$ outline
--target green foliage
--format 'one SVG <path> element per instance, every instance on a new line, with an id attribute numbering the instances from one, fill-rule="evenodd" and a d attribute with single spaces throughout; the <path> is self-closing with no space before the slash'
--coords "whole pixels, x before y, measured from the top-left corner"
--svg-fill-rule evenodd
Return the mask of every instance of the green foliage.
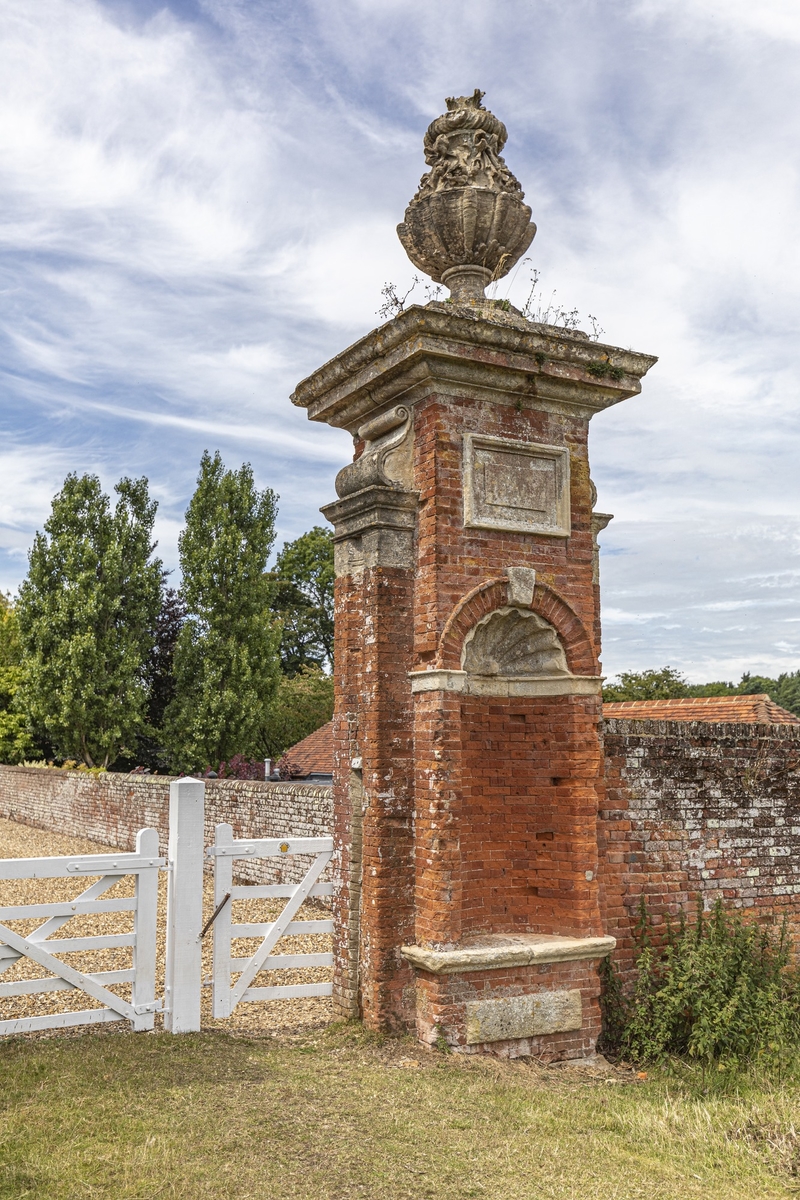
<path id="1" fill-rule="evenodd" d="M 329 670 L 333 667 L 333 623 L 334 587 L 333 538 L 329 530 L 316 526 L 292 542 L 285 544 L 277 559 L 276 568 L 273 574 L 274 586 L 272 609 L 281 618 L 282 630 L 280 655 L 282 672 L 287 675 L 295 675 L 305 667 L 314 666 Z"/>
<path id="2" fill-rule="evenodd" d="M 16 764 L 21 763 L 37 749 L 24 714 L 20 712 L 16 703 L 23 676 L 22 663 L 22 647 L 20 641 L 17 613 L 10 598 L 0 593 L 0 762 Z"/>
<path id="3" fill-rule="evenodd" d="M 43 533 L 37 533 L 29 558 L 29 573 L 21 588 L 17 610 L 21 643 L 24 653 L 23 680 L 18 700 L 32 726 L 43 730 L 60 756 L 76 758 L 90 766 L 110 766 L 126 746 L 133 745 L 144 725 L 147 694 L 144 669 L 153 644 L 153 627 L 160 606 L 162 563 L 153 557 L 152 531 L 157 504 L 149 499 L 146 479 L 124 479 L 114 488 L 119 498 L 113 512 L 96 476 L 70 474 L 55 499 Z"/>
<path id="4" fill-rule="evenodd" d="M 181 592 L 188 614 L 180 629 L 174 654 L 175 694 L 166 711 L 165 732 L 174 768 L 193 771 L 239 754 L 252 758 L 263 756 L 263 738 L 269 706 L 278 681 L 278 650 L 281 628 L 270 612 L 272 582 L 265 569 L 273 542 L 276 497 L 272 489 L 256 490 L 251 466 L 244 464 L 239 471 L 226 471 L 218 452 L 212 458 L 206 451 L 202 458 L 197 487 L 186 514 L 186 526 L 178 541 L 183 579 Z"/>
<path id="5" fill-rule="evenodd" d="M 754 1061 L 779 1063 L 800 1040 L 800 979 L 796 966 L 790 964 L 790 947 L 785 924 L 778 928 L 745 922 L 739 914 L 727 914 L 718 900 L 710 915 L 701 913 L 692 928 L 682 918 L 678 929 L 669 929 L 665 944 L 659 949 L 643 940 L 637 962 L 637 979 L 629 1007 L 606 985 L 606 1011 L 614 1014 L 609 1036 L 617 1036 L 623 1052 L 638 1061 L 659 1061 L 673 1055 L 696 1059 L 706 1069 L 714 1065 L 724 1068 Z"/>
<path id="6" fill-rule="evenodd" d="M 614 366 L 607 360 L 602 360 L 589 363 L 585 368 L 588 374 L 596 378 L 601 378 L 608 377 L 615 381 L 621 380 L 624 375 L 624 371 L 620 368 Z"/>
<path id="7" fill-rule="evenodd" d="M 605 702 L 641 700 L 670 699 L 674 698 L 766 694 L 777 704 L 800 716 L 800 671 L 780 674 L 777 679 L 744 673 L 738 686 L 731 682 L 717 681 L 701 684 L 689 684 L 680 672 L 669 666 L 658 669 L 651 669 L 639 672 L 622 672 L 603 689 L 603 698 Z"/>
<path id="8" fill-rule="evenodd" d="M 767 693 L 775 703 L 797 715 L 800 715 L 800 670 L 789 673 L 782 673 L 775 679 L 757 676 L 751 676 L 749 672 L 743 675 L 741 681 L 736 690 L 740 694 L 756 694 Z"/>
<path id="9" fill-rule="evenodd" d="M 693 684 L 687 685 L 687 695 L 694 697 L 710 697 L 734 695 L 739 694 L 738 688 L 732 682 L 718 681 L 714 681 L 703 684 Z"/>
<path id="10" fill-rule="evenodd" d="M 616 701 L 669 699 L 690 695 L 689 686 L 681 673 L 668 665 L 658 670 L 654 669 L 637 672 L 622 672 L 617 676 L 618 682 L 612 682 L 603 689 L 603 700 L 610 702 Z"/>
<path id="11" fill-rule="evenodd" d="M 186 606 L 180 594 L 171 587 L 163 591 L 161 608 L 155 623 L 153 650 L 146 665 L 146 682 L 148 693 L 145 730 L 139 738 L 135 751 L 125 769 L 130 769 L 135 765 L 147 766 L 152 770 L 163 771 L 169 768 L 169 755 L 164 743 L 164 725 L 166 712 L 175 695 L 175 683 L 173 671 L 175 650 L 180 632 L 186 617 Z"/>
<path id="12" fill-rule="evenodd" d="M 331 719 L 333 711 L 334 689 L 333 678 L 317 669 L 305 667 L 296 675 L 282 678 L 268 712 L 266 727 L 266 754 L 275 759 L 280 758 L 288 749 Z"/>

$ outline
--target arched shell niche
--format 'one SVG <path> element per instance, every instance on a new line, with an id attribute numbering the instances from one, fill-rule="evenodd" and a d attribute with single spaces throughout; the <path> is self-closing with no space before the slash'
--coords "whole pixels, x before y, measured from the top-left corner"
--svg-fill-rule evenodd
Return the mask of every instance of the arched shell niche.
<path id="1" fill-rule="evenodd" d="M 462 653 L 462 669 L 471 674 L 486 676 L 523 677 L 570 675 L 564 651 L 554 626 L 532 611 L 513 607 L 503 607 L 483 618 L 466 637 Z"/>

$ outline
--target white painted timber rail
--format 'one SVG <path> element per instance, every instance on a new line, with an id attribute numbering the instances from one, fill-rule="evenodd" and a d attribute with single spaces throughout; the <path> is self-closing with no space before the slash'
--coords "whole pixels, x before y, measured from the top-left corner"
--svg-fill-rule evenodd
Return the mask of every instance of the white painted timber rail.
<path id="1" fill-rule="evenodd" d="M 260 987 L 251 986 L 260 972 L 308 967 L 329 967 L 334 963 L 331 952 L 274 955 L 272 951 L 281 937 L 333 933 L 333 920 L 293 920 L 303 902 L 310 897 L 331 896 L 332 884 L 316 882 L 332 857 L 333 838 L 235 839 L 230 824 L 216 825 L 214 845 L 206 849 L 206 856 L 214 861 L 213 974 L 213 1011 L 215 1017 L 229 1017 L 239 1003 L 286 998 L 332 995 L 331 982 Z M 295 885 L 234 886 L 232 880 L 234 859 L 284 857 L 296 854 L 315 855 L 314 860 L 301 882 Z M 287 903 L 274 922 L 234 923 L 231 906 L 238 900 L 286 898 Z M 233 938 L 262 938 L 256 953 L 246 958 L 233 958 L 231 952 Z M 232 974 L 238 972 L 238 979 L 232 985 Z"/>
<path id="2" fill-rule="evenodd" d="M 95 877 L 95 881 L 76 898 L 57 903 L 0 906 L 0 1000 L 51 992 L 80 990 L 101 1007 L 0 1021 L 0 1035 L 16 1034 L 45 1029 L 127 1020 L 135 1030 L 153 1029 L 155 1012 L 162 1006 L 155 996 L 156 932 L 159 869 L 166 863 L 158 854 L 158 833 L 154 828 L 139 831 L 135 853 L 0 860 L 0 880 Z M 132 912 L 135 926 L 132 933 L 60 938 L 51 937 L 75 916 L 88 914 Z M 58 956 L 104 949 L 132 947 L 132 967 L 123 970 L 83 972 Z M 23 957 L 30 960 L 51 974 L 37 978 L 4 982 L 1 976 Z M 116 900 L 97 899 L 127 875 L 135 875 L 135 897 Z M 24 936 L 8 927 L 7 922 L 42 918 L 44 923 Z M 130 1002 L 108 989 L 112 984 L 131 984 Z"/>

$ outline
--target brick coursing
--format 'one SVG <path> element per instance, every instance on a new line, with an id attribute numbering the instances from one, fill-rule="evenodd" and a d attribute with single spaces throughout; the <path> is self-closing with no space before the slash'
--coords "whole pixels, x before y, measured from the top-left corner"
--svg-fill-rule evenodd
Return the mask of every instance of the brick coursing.
<path id="1" fill-rule="evenodd" d="M 634 925 L 642 896 L 653 919 L 656 934 L 664 931 L 665 914 L 695 913 L 699 901 L 708 909 L 719 896 L 727 907 L 740 908 L 755 918 L 786 915 L 797 932 L 800 925 L 800 726 L 621 720 L 605 721 L 606 799 L 600 813 L 599 844 L 601 899 L 606 931 L 619 939 L 615 959 L 627 975 L 633 963 Z"/>
<path id="2" fill-rule="evenodd" d="M 136 834 L 140 828 L 153 827 L 159 831 L 161 851 L 167 853 L 170 778 L 109 773 L 97 776 L 66 770 L 0 766 L 0 816 L 17 822 L 127 850 L 134 850 Z M 230 822 L 237 837 L 328 836 L 332 825 L 331 787 L 231 780 L 206 780 L 205 844 L 213 843 L 215 824 Z M 246 882 L 298 882 L 308 861 L 304 856 L 296 856 L 273 867 L 270 860 L 237 861 L 237 876 Z"/>
<path id="3" fill-rule="evenodd" d="M 399 954 L 399 946 L 413 939 L 413 896 L 414 884 L 411 780 L 413 773 L 410 690 L 406 674 L 411 650 L 412 571 L 378 566 L 337 580 L 335 596 L 335 644 L 337 684 L 334 718 L 334 861 L 340 882 L 333 901 L 337 927 L 334 939 L 334 1007 L 341 1015 L 352 1016 L 362 1010 L 366 1023 L 373 1028 L 404 1028 L 409 1020 L 404 1000 L 413 972 Z"/>
<path id="4" fill-rule="evenodd" d="M 699 896 L 707 908 L 717 897 L 755 917 L 786 915 L 800 933 L 800 726 L 605 720 L 605 799 L 592 799 L 592 739 L 582 740 L 579 727 L 566 740 L 558 726 L 558 708 L 595 703 L 591 699 L 561 697 L 522 701 L 444 695 L 445 709 L 438 694 L 422 695 L 433 733 L 450 728 L 457 717 L 462 742 L 432 762 L 416 762 L 422 785 L 427 788 L 436 769 L 447 774 L 452 801 L 464 771 L 461 839 L 440 850 L 435 871 L 427 860 L 425 838 L 448 837 L 446 823 L 436 831 L 418 818 L 418 870 L 409 872 L 411 831 L 402 791 L 398 804 L 385 783 L 386 819 L 403 834 L 400 887 L 393 886 L 397 862 L 374 876 L 370 900 L 383 894 L 398 904 L 391 933 L 380 945 L 390 979 L 399 968 L 399 945 L 433 929 L 437 941 L 458 943 L 462 932 L 608 932 L 619 940 L 615 960 L 629 976 L 638 906 L 644 895 L 658 934 L 666 913 L 695 912 Z M 139 827 L 155 826 L 166 849 L 169 779 L 109 774 L 98 778 L 74 772 L 0 766 L 0 817 L 130 850 Z M 229 821 L 240 837 L 328 835 L 334 825 L 331 787 L 212 779 L 207 782 L 207 841 L 218 821 Z M 404 995 L 389 997 L 408 1015 L 426 999 L 425 1037 L 444 1019 L 469 978 L 421 976 L 415 985 L 411 968 L 399 976 Z M 582 923 L 581 905 L 592 897 L 577 893 L 586 869 L 597 873 L 600 927 Z M 340 753 L 361 752 L 356 719 L 340 713 Z M 267 863 L 244 863 L 242 877 L 259 883 L 280 879 Z M 515 844 L 508 849 L 492 818 L 500 809 L 508 814 Z M 407 741 L 398 730 L 396 746 L 388 748 L 404 771 L 410 771 Z M 348 802 L 362 811 L 361 773 L 353 770 Z M 552 748 L 529 737 L 530 724 L 539 730 L 547 716 Z M 367 861 L 371 872 L 378 856 L 374 817 Z M 598 853 L 592 859 L 592 821 L 599 802 Z M 419 930 L 414 932 L 414 875 L 417 881 Z M 597 980 L 594 966 L 574 963 L 592 980 Z M 298 878 L 299 861 L 283 881 Z M 350 844 L 340 848 L 349 866 Z M 350 936 L 357 940 L 357 925 L 349 925 Z M 544 760 L 554 747 L 559 758 Z M 574 789 L 583 772 L 583 791 Z M 504 753 L 514 770 L 503 768 Z M 499 987 L 502 972 L 491 972 Z"/>
<path id="5" fill-rule="evenodd" d="M 592 1054 L 601 1029 L 599 998 L 600 986 L 596 963 L 576 961 L 438 976 L 429 972 L 419 971 L 416 986 L 417 1028 L 421 1041 L 431 1045 L 435 1043 L 440 1029 L 446 1029 L 451 1043 L 468 1052 L 488 1051 L 499 1057 L 535 1056 L 544 1061 L 585 1057 Z M 493 1000 L 530 994 L 543 990 L 563 990 L 581 990 L 583 1024 L 580 1030 L 466 1046 L 466 1003 L 478 1000 Z"/>

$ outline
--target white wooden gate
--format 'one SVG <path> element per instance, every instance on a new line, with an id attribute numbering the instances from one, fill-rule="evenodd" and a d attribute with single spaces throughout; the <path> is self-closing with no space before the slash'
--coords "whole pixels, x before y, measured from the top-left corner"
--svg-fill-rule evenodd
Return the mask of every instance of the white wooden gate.
<path id="1" fill-rule="evenodd" d="M 215 1017 L 229 1017 L 239 1003 L 263 1000 L 332 995 L 331 982 L 263 987 L 250 986 L 260 972 L 306 967 L 320 967 L 333 965 L 333 953 L 272 954 L 277 942 L 285 936 L 333 933 L 333 921 L 329 919 L 297 921 L 293 919 L 306 898 L 332 895 L 333 884 L 316 882 L 333 855 L 332 837 L 241 840 L 234 839 L 232 826 L 224 822 L 215 827 L 215 844 L 206 850 L 206 855 L 214 860 L 213 971 L 213 1012 Z M 315 855 L 315 860 L 299 884 L 250 885 L 233 886 L 233 859 L 286 858 L 294 854 Z M 269 923 L 243 924 L 232 921 L 232 906 L 235 900 L 286 898 L 287 902 L 277 919 Z M 248 958 L 231 958 L 231 945 L 233 938 L 263 938 L 256 952 Z M 238 979 L 232 985 L 231 978 L 237 971 Z"/>
<path id="2" fill-rule="evenodd" d="M 111 854 L 0 860 L 0 880 L 101 877 L 76 898 L 61 902 L 0 907 L 0 976 L 24 956 L 53 974 L 46 977 L 0 983 L 0 999 L 47 992 L 80 990 L 101 1004 L 100 1008 L 0 1021 L 0 1035 L 128 1019 L 135 1030 L 153 1029 L 155 1012 L 161 1010 L 161 1002 L 155 999 L 156 933 L 159 870 L 167 861 L 158 856 L 159 840 L 156 829 L 144 829 L 138 833 L 135 852 Z M 123 912 L 134 912 L 133 933 L 52 939 L 52 935 L 77 915 Z M 115 947 L 132 947 L 133 961 L 131 969 L 84 973 L 60 959 L 57 955 Z M 134 898 L 106 900 L 97 899 L 123 877 L 132 874 L 137 878 Z M 38 928 L 23 937 L 7 927 L 5 922 L 41 917 L 46 919 Z M 132 983 L 131 1001 L 124 1000 L 109 989 L 109 984 Z"/>
<path id="3" fill-rule="evenodd" d="M 135 852 L 28 859 L 0 860 L 0 880 L 100 877 L 76 898 L 52 903 L 0 906 L 0 1001 L 46 992 L 82 991 L 101 1007 L 0 1021 L 0 1035 L 126 1019 L 136 1031 L 154 1028 L 154 1013 L 164 1011 L 164 1029 L 175 1034 L 201 1029 L 202 946 L 204 934 L 213 924 L 213 1016 L 228 1017 L 241 1002 L 332 995 L 331 982 L 252 986 L 260 972 L 333 966 L 332 952 L 273 954 L 280 938 L 333 933 L 332 919 L 295 920 L 305 899 L 333 895 L 333 884 L 318 882 L 333 853 L 332 837 L 235 839 L 230 824 L 216 825 L 214 844 L 204 852 L 214 865 L 215 910 L 203 927 L 204 781 L 183 777 L 170 783 L 169 860 L 158 856 L 159 835 L 153 828 L 138 832 Z M 232 885 L 234 859 L 287 858 L 296 855 L 314 856 L 312 864 L 299 884 Z M 60 938 L 52 936 L 76 915 L 133 912 L 135 929 L 130 933 Z M 134 954 L 131 968 L 116 970 L 78 970 L 59 955 L 130 946 Z M 164 1000 L 156 1000 L 156 942 L 159 870 L 163 868 L 169 872 Z M 231 906 L 238 900 L 284 899 L 286 903 L 274 922 L 234 923 Z M 4 972 L 25 957 L 51 974 L 32 979 L 2 981 Z M 99 899 L 124 876 L 136 875 L 135 898 Z M 261 938 L 259 948 L 250 957 L 232 957 L 232 941 L 242 938 Z M 23 937 L 5 923 L 34 918 L 44 922 Z M 113 985 L 131 983 L 131 1000 L 123 999 L 110 990 Z"/>

